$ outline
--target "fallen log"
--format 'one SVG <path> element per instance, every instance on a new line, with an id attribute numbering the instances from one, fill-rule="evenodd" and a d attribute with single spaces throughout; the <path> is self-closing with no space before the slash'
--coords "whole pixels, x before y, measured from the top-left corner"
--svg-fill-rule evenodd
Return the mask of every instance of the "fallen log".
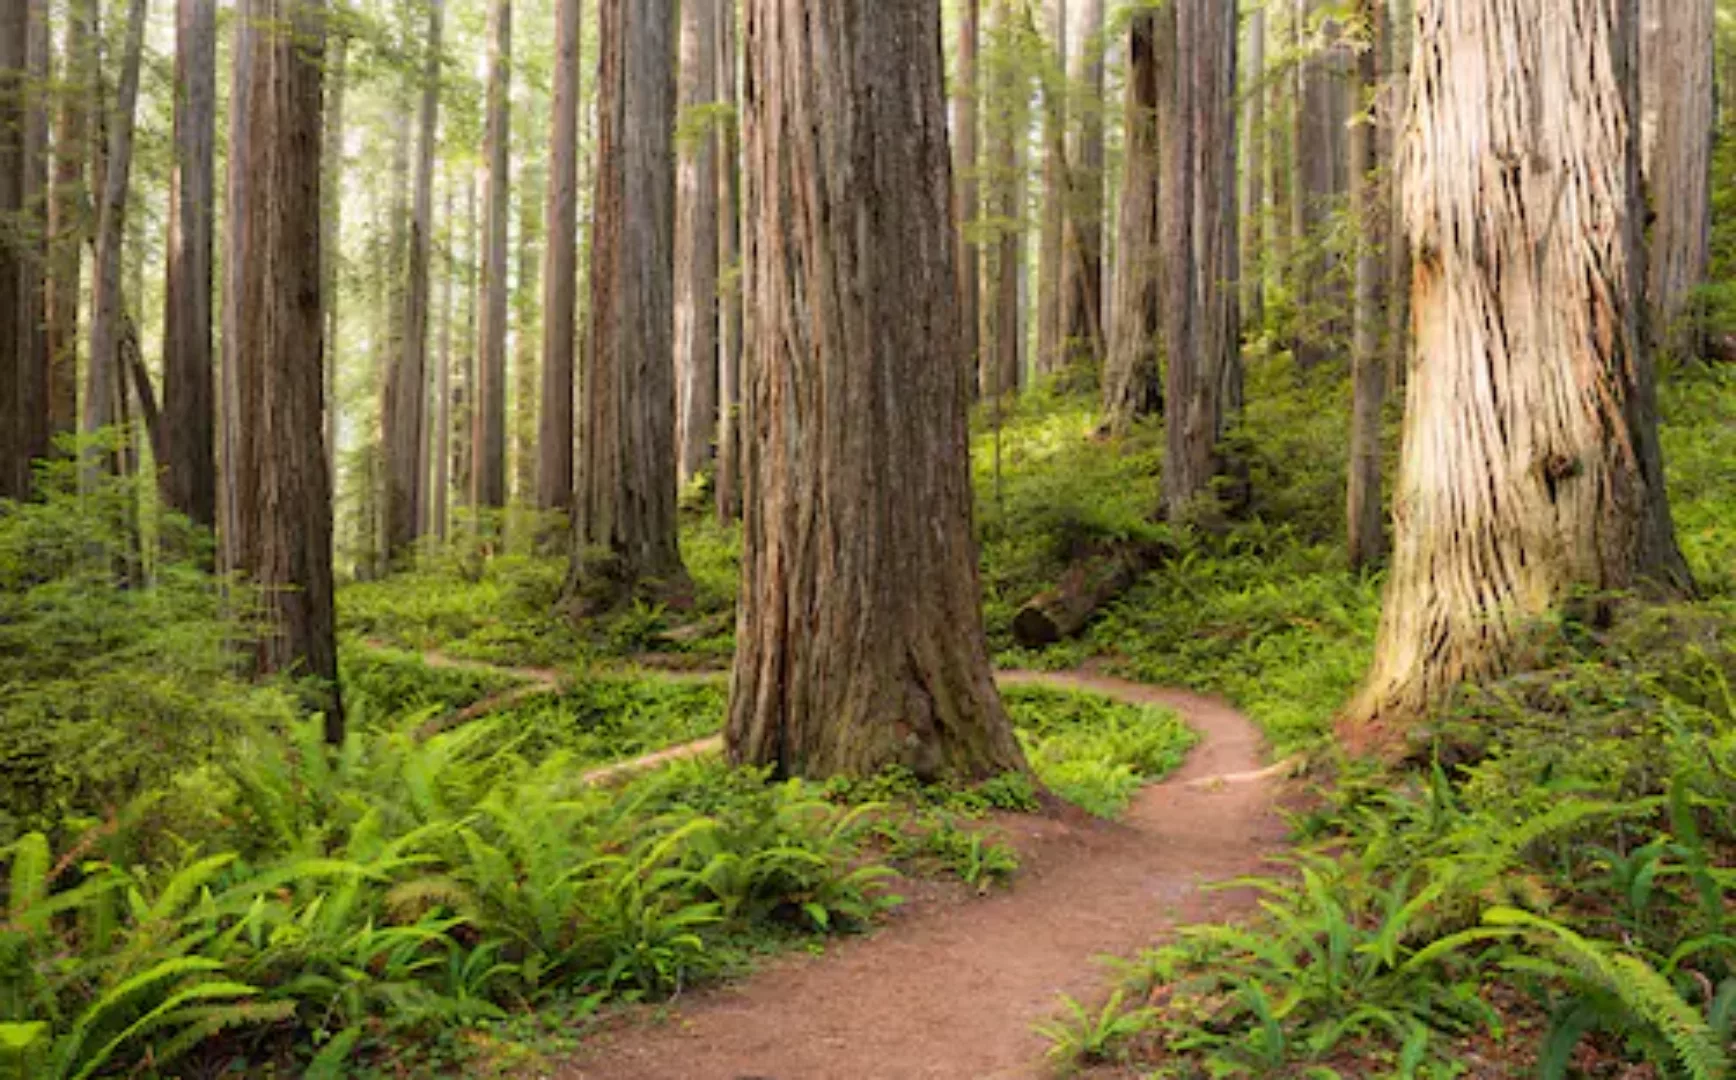
<path id="1" fill-rule="evenodd" d="M 1028 649 L 1045 647 L 1080 633 L 1098 610 L 1128 591 L 1144 573 L 1171 555 L 1170 549 L 1160 544 L 1124 544 L 1086 556 L 1069 567 L 1055 587 L 1040 594 L 1025 604 L 1014 617 L 1012 627 L 1015 640 Z"/>

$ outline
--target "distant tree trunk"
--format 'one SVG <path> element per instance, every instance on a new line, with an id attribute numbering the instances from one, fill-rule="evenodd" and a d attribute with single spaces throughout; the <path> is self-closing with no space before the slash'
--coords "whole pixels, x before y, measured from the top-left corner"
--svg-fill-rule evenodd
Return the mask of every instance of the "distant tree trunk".
<path id="1" fill-rule="evenodd" d="M 981 621 L 968 458 L 968 370 L 957 354 L 956 257 L 937 0 L 840 0 L 807 10 L 786 0 L 749 0 L 746 123 L 758 309 L 749 383 L 748 488 L 741 611 L 726 740 L 731 761 L 775 766 L 783 775 L 866 775 L 900 764 L 925 778 L 977 779 L 1025 765 L 993 684 Z M 856 171 L 867 160 L 876 166 L 871 178 Z"/>
<path id="2" fill-rule="evenodd" d="M 957 137 L 955 147 L 957 183 L 959 243 L 959 305 L 966 362 L 974 372 L 981 358 L 982 250 L 973 232 L 981 215 L 981 187 L 979 173 L 979 152 L 981 75 L 980 70 L 981 0 L 962 0 L 954 104 Z"/>
<path id="3" fill-rule="evenodd" d="M 447 538 L 449 517 L 449 491 L 451 483 L 452 379 L 455 278 L 457 273 L 456 260 L 451 249 L 456 242 L 455 192 L 456 184 L 449 169 L 445 174 L 443 219 L 446 223 L 447 245 L 443 261 L 440 333 L 437 374 L 435 380 L 435 417 L 430 449 L 432 471 L 429 527 L 434 536 L 443 541 Z"/>
<path id="4" fill-rule="evenodd" d="M 382 424 L 385 475 L 383 517 L 385 554 L 391 559 L 403 558 L 418 536 L 417 519 L 425 480 L 419 469 L 426 427 L 427 348 L 430 304 L 429 272 L 433 207 L 433 171 L 439 120 L 443 18 L 443 0 L 430 0 L 421 83 L 421 96 L 408 228 L 404 250 L 405 263 L 393 262 L 394 277 L 403 272 L 400 336 L 383 389 Z"/>
<path id="5" fill-rule="evenodd" d="M 50 262 L 47 298 L 46 343 L 50 361 L 49 418 L 52 433 L 57 436 L 75 431 L 78 424 L 77 396 L 79 316 L 83 247 L 90 233 L 90 127 L 86 113 L 92 95 L 89 88 L 94 72 L 91 26 L 91 0 L 70 0 L 66 9 L 64 43 L 59 80 L 64 89 L 59 95 L 54 146 L 54 176 L 49 209 Z"/>
<path id="6" fill-rule="evenodd" d="M 1292 158 L 1291 207 L 1293 216 L 1292 231 L 1297 253 L 1293 263 L 1293 294 L 1298 311 L 1297 337 L 1294 346 L 1297 363 L 1304 369 L 1316 368 L 1331 356 L 1334 293 L 1327 280 L 1333 269 L 1331 260 L 1324 250 L 1324 226 L 1339 188 L 1336 182 L 1339 135 L 1335 121 L 1334 98 L 1337 91 L 1329 47 L 1321 41 L 1320 13 L 1329 0 L 1295 0 L 1296 58 L 1295 77 L 1295 151 Z"/>
<path id="7" fill-rule="evenodd" d="M 1380 29 L 1382 58 L 1390 74 L 1383 101 L 1382 156 L 1387 168 L 1386 213 L 1387 251 L 1387 334 L 1388 394 L 1393 392 L 1409 362 L 1411 336 L 1410 304 L 1411 292 L 1411 252 L 1403 216 L 1402 200 L 1397 197 L 1397 175 L 1401 137 L 1407 112 L 1411 49 L 1408 31 L 1411 0 L 1386 0 L 1386 17 Z"/>
<path id="8" fill-rule="evenodd" d="M 643 587 L 668 585 L 685 577 L 678 548 L 673 350 L 675 39 L 673 0 L 602 0 L 597 186 L 592 231 L 590 345 L 586 352 L 584 466 L 575 514 L 572 557 L 566 596 L 578 608 L 612 607 Z"/>
<path id="9" fill-rule="evenodd" d="M 338 688 L 333 606 L 331 491 L 322 438 L 323 323 L 320 288 L 320 170 L 324 19 L 320 0 L 252 0 L 257 21 L 248 104 L 252 128 L 244 164 L 252 178 L 241 297 L 240 344 L 246 482 L 241 485 L 242 569 L 262 591 L 268 627 L 258 647 L 261 672 L 290 672 L 306 679 L 309 705 L 324 714 L 327 741 L 337 743 L 344 735 L 343 713 Z"/>
<path id="10" fill-rule="evenodd" d="M 1647 583 L 1686 588 L 1689 576 L 1674 539 L 1658 444 L 1653 364 L 1644 332 L 1644 265 L 1633 58 L 1637 55 L 1633 7 L 1599 0 L 1541 0 L 1522 9 L 1498 0 L 1420 0 L 1413 104 L 1404 151 L 1404 200 L 1417 263 L 1413 286 L 1418 355 L 1411 374 L 1402 465 L 1395 500 L 1395 551 L 1372 670 L 1345 723 L 1353 744 L 1386 743 L 1463 681 L 1497 676 L 1527 661 L 1527 643 L 1541 616 L 1589 591 L 1627 590 Z"/>
<path id="11" fill-rule="evenodd" d="M 1072 82 L 1080 88 L 1080 108 L 1070 110 L 1075 142 L 1067 166 L 1068 193 L 1061 276 L 1061 330 L 1067 363 L 1100 364 L 1104 354 L 1102 318 L 1105 151 L 1104 103 L 1105 73 L 1103 34 L 1105 26 L 1105 0 L 1073 0 L 1068 12 L 1076 18 L 1071 35 L 1073 65 Z"/>
<path id="12" fill-rule="evenodd" d="M 1120 209 L 1114 305 L 1111 321 L 1111 345 L 1105 366 L 1103 408 L 1108 429 L 1117 437 L 1127 434 L 1137 419 L 1159 413 L 1163 404 L 1163 376 L 1159 359 L 1160 273 L 1160 210 L 1159 155 L 1160 56 L 1173 56 L 1173 45 L 1159 41 L 1159 16 L 1147 13 L 1136 16 L 1129 32 L 1129 69 L 1125 94 L 1125 160 Z M 1162 18 L 1164 32 L 1173 34 L 1173 18 Z"/>
<path id="13" fill-rule="evenodd" d="M 467 172 L 465 192 L 466 252 L 463 274 L 465 302 L 465 332 L 462 338 L 463 352 L 458 370 L 460 385 L 455 392 L 453 401 L 457 414 L 454 420 L 453 486 L 460 506 L 474 508 L 473 474 L 476 419 L 478 315 L 482 299 L 479 268 L 482 260 L 477 170 L 473 169 Z"/>
<path id="14" fill-rule="evenodd" d="M 1160 229 L 1165 301 L 1160 321 L 1167 369 L 1167 444 L 1163 472 L 1163 505 L 1170 520 L 1186 521 L 1196 500 L 1206 495 L 1223 466 L 1218 449 L 1219 439 L 1240 398 L 1237 196 L 1236 191 L 1236 21 L 1234 7 L 1217 0 L 1174 0 L 1171 10 L 1158 18 L 1174 19 L 1173 47 L 1160 94 L 1161 192 Z"/>
<path id="15" fill-rule="evenodd" d="M 1293 167 L 1297 138 L 1296 123 L 1295 80 L 1285 76 L 1284 64 L 1280 62 L 1269 77 L 1266 106 L 1268 126 L 1266 187 L 1270 193 L 1271 204 L 1266 235 L 1266 250 L 1262 254 L 1269 271 L 1268 282 L 1292 282 L 1293 242 Z M 1275 53 L 1281 58 L 1293 48 L 1295 10 L 1292 4 L 1281 3 L 1266 10 L 1267 53 Z"/>
<path id="16" fill-rule="evenodd" d="M 1062 331 L 1062 291 L 1065 230 L 1069 193 L 1066 141 L 1067 136 L 1069 65 L 1068 0 L 1043 0 L 1049 53 L 1048 68 L 1043 90 L 1044 113 L 1043 128 L 1044 161 L 1043 170 L 1043 196 L 1039 250 L 1038 323 L 1037 365 L 1040 372 L 1053 373 L 1066 365 Z"/>
<path id="17" fill-rule="evenodd" d="M 710 463 L 717 424 L 718 204 L 716 124 L 706 115 L 703 132 L 691 130 L 693 111 L 713 106 L 717 98 L 717 54 L 718 14 L 716 0 L 686 0 L 681 5 L 679 107 L 685 132 L 679 151 L 675 245 L 675 358 L 678 398 L 678 477 L 683 485 Z"/>
<path id="18" fill-rule="evenodd" d="M 242 567 L 241 486 L 249 466 L 242 434 L 243 414 L 249 404 L 243 399 L 240 371 L 243 360 L 241 341 L 243 301 L 249 246 L 247 210 L 252 191 L 248 170 L 251 142 L 250 118 L 254 52 L 253 0 L 237 0 L 231 51 L 232 62 L 225 207 L 224 272 L 219 424 L 219 461 L 221 476 L 218 505 L 221 522 L 219 533 L 219 569 L 229 573 Z"/>
<path id="19" fill-rule="evenodd" d="M 325 140 L 322 155 L 326 175 L 322 190 L 322 294 L 325 298 L 325 336 L 329 359 L 325 366 L 325 447 L 335 490 L 339 442 L 338 351 L 341 341 L 341 305 L 339 301 L 338 274 L 341 253 L 343 194 L 341 186 L 345 154 L 345 91 L 347 83 L 348 35 L 340 28 L 329 37 L 327 54 Z"/>
<path id="20" fill-rule="evenodd" d="M 565 510 L 571 505 L 574 483 L 573 467 L 577 276 L 578 113 L 581 88 L 580 63 L 582 24 L 582 0 L 558 0 L 556 49 L 548 185 L 546 194 L 543 287 L 542 385 L 538 438 L 537 506 L 545 510 Z"/>
<path id="21" fill-rule="evenodd" d="M 177 20 L 175 159 L 171 178 L 169 238 L 164 326 L 163 440 L 166 453 L 161 475 L 165 502 L 195 522 L 211 528 L 216 522 L 215 418 L 213 346 L 213 211 L 215 200 L 214 148 L 216 107 L 216 0 L 179 0 Z"/>
<path id="22" fill-rule="evenodd" d="M 741 517 L 740 453 L 740 427 L 737 415 L 740 399 L 744 317 L 741 219 L 742 215 L 740 126 L 736 117 L 738 61 L 735 0 L 720 0 L 719 62 L 719 102 L 725 107 L 726 123 L 721 133 L 722 154 L 718 176 L 720 193 L 719 263 L 725 276 L 720 302 L 719 419 L 715 510 L 721 525 Z M 964 287 L 974 297 L 975 283 Z M 974 356 L 974 343 L 966 356 Z"/>
<path id="23" fill-rule="evenodd" d="M 1655 220 L 1651 228 L 1648 297 L 1659 342 L 1667 354 L 1685 358 L 1700 355 L 1704 328 L 1695 308 L 1698 290 L 1705 284 L 1709 268 L 1711 155 L 1715 118 L 1714 56 L 1717 31 L 1714 0 L 1641 0 L 1642 167 Z"/>
<path id="24" fill-rule="evenodd" d="M 28 459 L 23 437 L 22 401 L 29 346 L 21 299 L 31 256 L 21 238 L 12 234 L 11 223 L 22 220 L 24 211 L 25 137 L 25 113 L 28 107 L 28 11 L 22 0 L 7 0 L 0 8 L 0 231 L 0 302 L 0 499 L 23 499 L 27 494 Z"/>
<path id="25" fill-rule="evenodd" d="M 1246 113 L 1244 137 L 1247 148 L 1244 173 L 1244 200 L 1241 208 L 1242 236 L 1241 264 L 1243 275 L 1242 305 L 1245 324 L 1257 327 L 1264 324 L 1264 288 L 1266 191 L 1265 186 L 1268 131 L 1265 107 L 1267 99 L 1262 87 L 1266 74 L 1266 7 L 1257 5 L 1249 16 L 1247 24 L 1248 53 L 1245 104 Z"/>
<path id="26" fill-rule="evenodd" d="M 120 357 L 121 323 L 124 312 L 121 300 L 122 247 L 131 162 L 146 15 L 146 0 L 130 0 L 127 34 L 113 122 L 110 127 L 98 213 L 97 248 L 90 349 L 87 371 L 82 431 L 88 435 L 118 422 L 122 392 Z"/>
<path id="27" fill-rule="evenodd" d="M 1024 268 L 1020 146 L 1025 134 L 1025 80 L 1010 57 L 1002 56 L 991 102 L 994 112 L 987 126 L 993 161 L 994 198 L 999 231 L 992 268 L 992 305 L 987 313 L 989 332 L 984 335 L 987 350 L 981 363 L 980 392 L 984 397 L 1013 394 L 1021 387 L 1020 343 L 1020 311 L 1021 277 Z M 1013 0 L 997 0 L 996 18 L 1001 50 L 1008 49 L 1018 29 L 1020 10 Z"/>
<path id="28" fill-rule="evenodd" d="M 506 500 L 506 346 L 508 311 L 508 245 L 510 180 L 509 155 L 511 36 L 512 0 L 492 0 L 489 24 L 489 70 L 484 158 L 487 164 L 484 185 L 479 334 L 477 344 L 477 380 L 473 387 L 474 429 L 472 440 L 472 505 L 478 509 L 503 507 Z"/>
<path id="29" fill-rule="evenodd" d="M 533 505 L 536 496 L 538 363 L 541 337 L 539 318 L 540 283 L 538 276 L 542 260 L 542 221 L 547 185 L 544 166 L 526 163 L 520 167 L 518 201 L 519 223 L 516 254 L 518 261 L 514 300 L 515 338 L 516 348 L 513 364 L 514 401 L 512 431 L 514 445 L 512 499 L 525 506 Z"/>
<path id="30" fill-rule="evenodd" d="M 1378 561 L 1384 553 L 1384 517 L 1381 497 L 1382 461 L 1382 418 L 1387 380 L 1386 351 L 1386 200 L 1382 190 L 1381 117 L 1376 100 L 1386 74 L 1382 68 L 1379 29 L 1386 18 L 1385 0 L 1358 0 L 1357 17 L 1371 33 L 1356 59 L 1357 116 L 1350 131 L 1351 217 L 1359 231 L 1356 261 L 1352 367 L 1353 373 L 1353 404 L 1347 499 L 1348 549 L 1350 566 L 1360 570 Z"/>

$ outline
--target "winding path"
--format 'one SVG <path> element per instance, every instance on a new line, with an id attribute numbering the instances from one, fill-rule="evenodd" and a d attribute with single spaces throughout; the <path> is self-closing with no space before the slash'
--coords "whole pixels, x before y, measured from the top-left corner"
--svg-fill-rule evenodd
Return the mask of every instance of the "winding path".
<path id="1" fill-rule="evenodd" d="M 1247 891 L 1203 891 L 1201 885 L 1253 872 L 1282 844 L 1283 827 L 1274 810 L 1276 770 L 1262 767 L 1262 740 L 1251 722 L 1219 700 L 1088 674 L 1003 673 L 1002 685 L 1036 684 L 1094 691 L 1123 701 L 1171 707 L 1202 736 L 1183 768 L 1140 793 L 1123 820 L 1113 824 L 1082 818 L 1011 817 L 1006 822 L 1023 863 L 1012 888 L 963 904 L 932 897 L 907 906 L 876 934 L 831 945 L 823 955 L 781 957 L 740 983 L 707 990 L 674 1003 L 664 1023 L 624 1025 L 595 1036 L 583 1054 L 553 1074 L 561 1080 L 1010 1080 L 1043 1076 L 1043 1043 L 1032 1026 L 1055 1015 L 1060 992 L 1087 1001 L 1101 1001 L 1109 979 L 1093 958 L 1136 953 L 1181 923 L 1224 919 L 1252 906 Z"/>

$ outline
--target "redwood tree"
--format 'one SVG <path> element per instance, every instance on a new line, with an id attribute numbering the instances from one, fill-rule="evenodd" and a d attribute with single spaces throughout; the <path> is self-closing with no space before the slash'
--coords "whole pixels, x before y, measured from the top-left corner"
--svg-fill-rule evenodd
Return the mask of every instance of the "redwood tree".
<path id="1" fill-rule="evenodd" d="M 1696 291 L 1705 283 L 1709 266 L 1711 207 L 1711 154 L 1715 116 L 1714 50 L 1717 37 L 1715 0 L 1641 0 L 1642 166 L 1655 219 L 1651 232 L 1648 291 L 1654 325 L 1663 346 L 1674 355 L 1691 358 L 1699 352 L 1701 328 L 1694 309 Z"/>
<path id="2" fill-rule="evenodd" d="M 1124 435 L 1138 418 L 1154 414 L 1162 407 L 1162 374 L 1159 361 L 1158 336 L 1161 299 L 1159 284 L 1160 233 L 1159 124 L 1160 53 L 1169 51 L 1159 39 L 1160 20 L 1156 14 L 1144 13 L 1135 16 L 1129 31 L 1129 68 L 1125 92 L 1125 159 L 1118 228 L 1118 259 L 1109 349 L 1103 377 L 1105 422 L 1112 434 Z M 1165 17 L 1162 28 L 1173 34 L 1174 21 Z"/>
<path id="3" fill-rule="evenodd" d="M 581 0 L 558 0 L 554 83 L 545 214 L 545 241 L 543 275 L 542 378 L 538 434 L 537 506 L 547 510 L 566 509 L 572 500 L 577 278 L 577 219 L 578 164 L 577 134 L 580 80 Z"/>
<path id="4" fill-rule="evenodd" d="M 921 776 L 975 778 L 1024 766 L 1022 756 L 993 684 L 981 620 L 967 442 L 968 377 L 954 296 L 956 248 L 941 56 L 939 0 L 838 0 L 815 7 L 793 0 L 748 0 L 745 116 L 757 307 L 748 379 L 747 504 L 738 643 L 726 737 L 730 759 L 802 776 L 865 775 L 900 764 Z"/>
<path id="5" fill-rule="evenodd" d="M 1416 340 L 1395 509 L 1395 551 L 1372 671 L 1346 718 L 1351 735 L 1365 736 L 1413 721 L 1463 680 L 1497 676 L 1522 662 L 1536 620 L 1585 591 L 1625 590 L 1647 584 L 1688 587 L 1687 571 L 1674 539 L 1658 441 L 1653 365 L 1644 327 L 1643 203 L 1638 181 L 1634 6 L 1605 0 L 1540 0 L 1522 9 L 1503 0 L 1420 0 L 1411 115 L 1402 162 L 1407 225 L 1415 256 L 1413 299 Z"/>
<path id="6" fill-rule="evenodd" d="M 684 0 L 681 6 L 679 107 L 682 111 L 683 136 L 679 150 L 675 244 L 675 358 L 678 400 L 677 417 L 679 479 L 684 485 L 711 461 L 718 409 L 718 142 L 714 120 L 702 111 L 717 102 L 717 45 L 719 14 L 717 0 Z"/>
<path id="7" fill-rule="evenodd" d="M 495 0 L 489 7 L 489 70 L 486 112 L 481 274 L 476 362 L 477 378 L 473 392 L 473 432 L 471 440 L 471 506 L 476 509 L 503 507 L 506 500 L 506 354 L 508 311 L 509 145 L 512 0 Z"/>

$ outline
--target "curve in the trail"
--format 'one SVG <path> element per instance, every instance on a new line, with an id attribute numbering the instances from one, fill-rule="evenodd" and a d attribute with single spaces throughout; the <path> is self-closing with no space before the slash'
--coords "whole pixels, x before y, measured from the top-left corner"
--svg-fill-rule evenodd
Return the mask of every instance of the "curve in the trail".
<path id="1" fill-rule="evenodd" d="M 1036 684 L 1097 692 L 1126 702 L 1171 707 L 1202 736 L 1182 768 L 1139 794 L 1122 821 L 1011 819 L 1023 866 L 1012 887 L 979 901 L 915 903 L 873 935 L 839 942 L 820 956 L 782 957 L 740 983 L 708 990 L 675 1004 L 666 1023 L 624 1026 L 598 1035 L 584 1053 L 555 1074 L 563 1080 L 1004 1080 L 1043 1076 L 1043 1044 L 1032 1026 L 1055 1014 L 1058 993 L 1089 1001 L 1102 998 L 1107 977 L 1092 961 L 1100 955 L 1127 955 L 1151 944 L 1180 923 L 1226 918 L 1252 905 L 1245 891 L 1205 891 L 1203 885 L 1253 872 L 1283 843 L 1283 828 L 1274 808 L 1276 775 L 1262 767 L 1262 739 L 1250 722 L 1220 700 L 1088 674 L 1004 673 L 1002 685 Z"/>

